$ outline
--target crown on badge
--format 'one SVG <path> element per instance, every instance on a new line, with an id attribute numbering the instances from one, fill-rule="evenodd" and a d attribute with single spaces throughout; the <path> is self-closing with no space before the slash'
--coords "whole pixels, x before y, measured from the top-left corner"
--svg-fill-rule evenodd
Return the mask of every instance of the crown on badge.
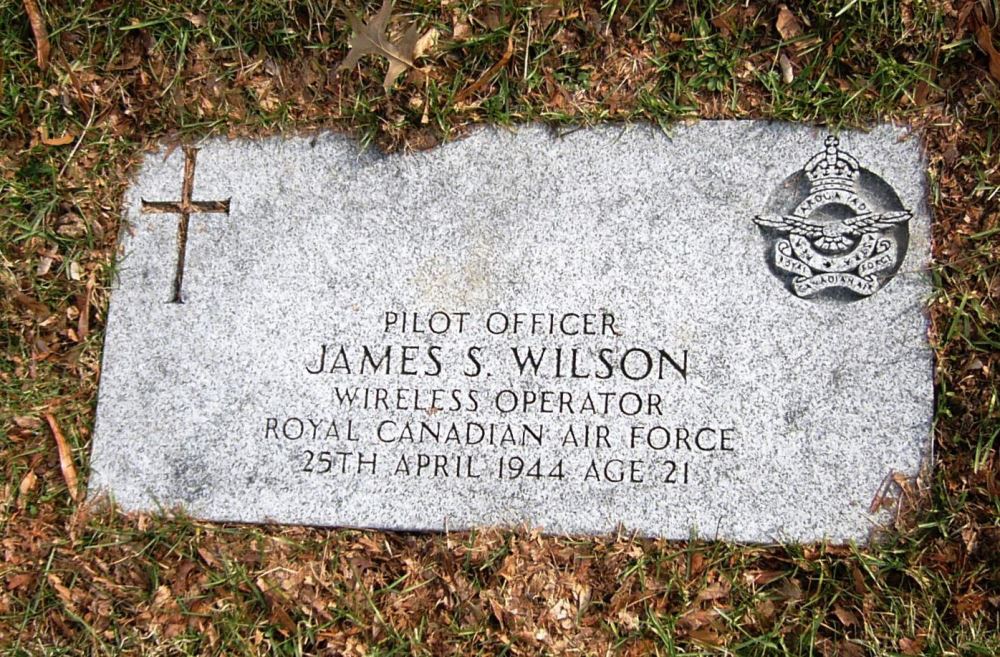
<path id="1" fill-rule="evenodd" d="M 826 149 L 809 160 L 804 169 L 814 192 L 830 190 L 838 190 L 852 192 L 860 169 L 857 160 L 850 155 L 839 150 L 839 139 L 831 134 L 825 141 Z"/>

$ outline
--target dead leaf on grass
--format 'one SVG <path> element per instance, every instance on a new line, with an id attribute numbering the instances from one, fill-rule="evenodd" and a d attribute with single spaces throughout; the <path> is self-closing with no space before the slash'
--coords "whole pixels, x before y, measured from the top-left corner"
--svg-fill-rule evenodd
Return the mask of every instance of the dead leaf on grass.
<path id="1" fill-rule="evenodd" d="M 694 641 L 701 644 L 711 646 L 721 646 L 723 641 L 719 633 L 713 627 L 708 627 L 691 631 L 687 636 Z"/>
<path id="2" fill-rule="evenodd" d="M 55 590 L 59 598 L 66 607 L 71 610 L 75 610 L 75 605 L 73 600 L 72 593 L 69 588 L 64 585 L 60 577 L 55 574 L 49 574 L 47 577 L 49 583 Z"/>
<path id="3" fill-rule="evenodd" d="M 846 627 L 857 626 L 859 623 L 856 615 L 851 611 L 839 606 L 835 606 L 833 611 L 840 622 Z"/>
<path id="4" fill-rule="evenodd" d="M 763 586 L 768 584 L 780 578 L 785 575 L 786 571 L 776 570 L 764 570 L 754 569 L 744 572 L 743 577 L 745 582 L 750 585 Z"/>
<path id="5" fill-rule="evenodd" d="M 724 37 L 731 37 L 736 30 L 736 21 L 740 11 L 737 5 L 732 5 L 711 19 L 712 25 L 716 27 Z"/>
<path id="6" fill-rule="evenodd" d="M 45 276 L 49 272 L 54 261 L 52 257 L 48 256 L 42 256 L 39 260 L 36 271 L 36 275 L 40 277 Z"/>
<path id="7" fill-rule="evenodd" d="M 16 426 L 23 429 L 37 429 L 41 427 L 41 422 L 36 418 L 28 416 L 14 416 L 13 420 Z"/>
<path id="8" fill-rule="evenodd" d="M 87 281 L 84 294 L 77 299 L 77 306 L 79 310 L 79 316 L 77 330 L 80 342 L 85 340 L 89 333 L 89 320 L 91 301 L 96 282 L 93 272 Z"/>
<path id="9" fill-rule="evenodd" d="M 987 25 L 983 24 L 976 29 L 976 41 L 979 46 L 987 55 L 989 59 L 989 67 L 990 75 L 996 80 L 1000 81 L 1000 52 L 994 46 L 992 40 L 992 31 Z"/>
<path id="10" fill-rule="evenodd" d="M 782 74 L 782 81 L 786 84 L 791 84 L 794 80 L 794 72 L 792 64 L 788 57 L 783 52 L 779 57 L 779 64 Z"/>
<path id="11" fill-rule="evenodd" d="M 836 651 L 834 654 L 838 657 L 865 657 L 869 654 L 865 647 L 849 640 L 843 640 L 835 645 Z"/>
<path id="12" fill-rule="evenodd" d="M 79 495 L 78 486 L 78 479 L 70 448 L 54 416 L 48 413 L 44 416 L 51 430 L 56 441 L 61 470 L 70 495 L 73 500 L 77 501 Z"/>
<path id="13" fill-rule="evenodd" d="M 50 45 L 45 20 L 37 3 L 36 0 L 24 0 L 24 5 L 36 42 L 36 55 L 39 68 L 43 70 L 47 69 L 50 51 Z"/>
<path id="14" fill-rule="evenodd" d="M 456 105 L 465 101 L 473 94 L 488 83 L 510 60 L 513 54 L 514 49 L 512 37 L 508 37 L 507 47 L 501 58 L 482 75 L 475 81 L 460 91 L 455 97 L 455 103 Z"/>
<path id="15" fill-rule="evenodd" d="M 338 69 L 352 69 L 365 54 L 373 54 L 386 57 L 389 63 L 383 83 L 384 90 L 388 92 L 398 77 L 408 69 L 414 67 L 415 52 L 418 39 L 418 33 L 416 24 L 411 24 L 400 39 L 395 43 L 390 40 L 387 34 L 392 8 L 391 0 L 383 0 L 382 7 L 369 23 L 365 24 L 359 16 L 349 15 L 348 19 L 353 32 L 349 42 L 350 51 Z"/>
<path id="16" fill-rule="evenodd" d="M 728 596 L 731 588 L 731 585 L 727 582 L 718 582 L 708 586 L 697 594 L 696 600 L 700 601 L 715 600 L 721 599 Z"/>
<path id="17" fill-rule="evenodd" d="M 413 55 L 414 60 L 419 59 L 432 50 L 438 41 L 440 35 L 437 29 L 432 27 L 422 36 L 415 43 Z"/>
<path id="18" fill-rule="evenodd" d="M 770 621 L 774 616 L 776 612 L 776 608 L 773 602 L 769 599 L 761 599 L 755 606 L 755 612 L 762 621 Z"/>
<path id="19" fill-rule="evenodd" d="M 776 22 L 776 29 L 783 40 L 787 41 L 797 38 L 803 34 L 803 27 L 801 23 L 791 10 L 785 4 L 779 5 L 779 13 Z"/>
<path id="20" fill-rule="evenodd" d="M 66 133 L 59 137 L 50 137 L 46 126 L 43 125 L 38 128 L 42 144 L 49 146 L 62 146 L 70 144 L 74 141 L 75 136 L 69 133 Z"/>
<path id="21" fill-rule="evenodd" d="M 680 633 L 685 634 L 714 622 L 719 617 L 719 613 L 715 608 L 705 610 L 696 608 L 686 612 L 677 621 L 676 627 Z"/>
<path id="22" fill-rule="evenodd" d="M 803 599 L 803 592 L 800 584 L 798 580 L 793 578 L 789 578 L 781 581 L 780 585 L 777 587 L 777 591 L 786 601 L 793 602 L 797 602 Z"/>
<path id="23" fill-rule="evenodd" d="M 6 583 L 6 588 L 9 590 L 14 590 L 31 587 L 37 577 L 32 573 L 18 573 L 8 577 Z"/>
<path id="24" fill-rule="evenodd" d="M 562 11 L 562 2 L 559 0 L 548 0 L 538 9 L 537 20 L 538 31 L 543 32 L 554 22 L 558 19 Z"/>
<path id="25" fill-rule="evenodd" d="M 465 21 L 456 19 L 453 24 L 452 36 L 455 40 L 460 41 L 467 40 L 473 36 L 471 25 Z"/>
<path id="26" fill-rule="evenodd" d="M 900 651 L 905 655 L 921 655 L 924 647 L 924 638 L 919 636 L 913 639 L 901 638 L 898 643 Z"/>
<path id="27" fill-rule="evenodd" d="M 986 601 L 986 596 L 980 593 L 975 592 L 971 592 L 953 598 L 954 611 L 962 618 L 970 617 L 980 612 L 985 605 Z"/>
<path id="28" fill-rule="evenodd" d="M 19 486 L 19 494 L 23 497 L 29 494 L 36 486 L 38 478 L 33 470 L 29 470 L 22 479 Z"/>

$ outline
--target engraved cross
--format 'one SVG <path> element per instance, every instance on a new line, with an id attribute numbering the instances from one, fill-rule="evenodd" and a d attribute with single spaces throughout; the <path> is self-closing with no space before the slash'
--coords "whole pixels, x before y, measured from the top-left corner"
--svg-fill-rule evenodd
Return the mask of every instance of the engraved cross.
<path id="1" fill-rule="evenodd" d="M 230 199 L 219 201 L 193 201 L 192 198 L 197 149 L 186 145 L 183 149 L 185 156 L 184 173 L 180 201 L 148 201 L 142 199 L 142 214 L 157 213 L 177 214 L 181 217 L 178 225 L 177 248 L 178 252 L 171 303 L 183 303 L 182 294 L 182 287 L 190 217 L 193 213 L 229 213 Z"/>

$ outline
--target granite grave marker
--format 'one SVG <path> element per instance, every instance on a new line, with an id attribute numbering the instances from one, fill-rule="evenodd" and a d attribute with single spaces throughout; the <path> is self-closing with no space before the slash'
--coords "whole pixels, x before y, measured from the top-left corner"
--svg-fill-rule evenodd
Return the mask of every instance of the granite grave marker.
<path id="1" fill-rule="evenodd" d="M 555 533 L 610 532 L 620 525 L 647 535 L 759 541 L 864 540 L 882 517 L 874 505 L 893 472 L 913 477 L 927 462 L 932 414 L 932 357 L 926 338 L 930 250 L 925 163 L 918 137 L 894 126 L 836 134 L 812 127 L 762 122 L 701 122 L 665 133 L 649 126 L 604 126 L 556 134 L 546 128 L 484 129 L 424 153 L 383 155 L 336 134 L 255 141 L 214 140 L 148 154 L 126 197 L 118 275 L 109 310 L 89 487 L 91 499 L 109 495 L 125 510 L 182 509 L 204 519 L 426 530 L 528 524 Z"/>

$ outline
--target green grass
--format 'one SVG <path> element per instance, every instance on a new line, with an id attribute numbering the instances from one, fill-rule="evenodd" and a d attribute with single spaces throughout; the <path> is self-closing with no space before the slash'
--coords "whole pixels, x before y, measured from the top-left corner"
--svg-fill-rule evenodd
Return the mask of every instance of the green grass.
<path id="1" fill-rule="evenodd" d="M 540 2 L 415 2 L 398 5 L 395 13 L 441 34 L 438 45 L 387 95 L 381 85 L 385 62 L 366 57 L 355 71 L 335 72 L 349 37 L 343 7 L 333 2 L 47 3 L 45 9 L 52 46 L 51 67 L 40 72 L 21 2 L 0 1 L 0 417 L 0 652 L 7 654 L 308 654 L 324 649 L 371 654 L 555 654 L 900 655 L 992 655 L 1000 653 L 1000 484 L 998 478 L 1000 334 L 997 301 L 1000 290 L 1000 93 L 971 34 L 950 3 L 865 0 L 789 4 L 804 32 L 786 42 L 775 30 L 778 7 L 759 2 L 569 1 L 554 15 Z M 874 547 L 758 546 L 633 540 L 626 536 L 591 539 L 543 538 L 521 532 L 484 531 L 449 536 L 209 525 L 182 518 L 85 516 L 68 496 L 44 413 L 54 413 L 71 445 L 82 480 L 86 479 L 104 320 L 124 186 L 144 147 L 161 140 L 190 142 L 208 134 L 255 135 L 333 127 L 385 149 L 422 148 L 459 136 L 473 124 L 536 121 L 568 126 L 607 121 L 649 121 L 664 125 L 693 118 L 766 118 L 863 127 L 881 119 L 906 122 L 921 130 L 927 147 L 934 213 L 935 295 L 930 307 L 937 364 L 936 469 L 921 485 L 918 504 Z M 503 57 L 509 38 L 514 48 L 507 65 L 462 104 L 455 98 Z M 41 126 L 49 136 L 74 135 L 72 144 L 48 147 L 39 140 Z M 89 334 L 80 337 L 79 312 L 89 294 Z M 451 38 L 455 23 L 470 23 L 470 39 Z M 781 55 L 791 61 L 795 79 L 782 81 Z M 39 480 L 23 494 L 18 489 L 31 471 Z"/>

